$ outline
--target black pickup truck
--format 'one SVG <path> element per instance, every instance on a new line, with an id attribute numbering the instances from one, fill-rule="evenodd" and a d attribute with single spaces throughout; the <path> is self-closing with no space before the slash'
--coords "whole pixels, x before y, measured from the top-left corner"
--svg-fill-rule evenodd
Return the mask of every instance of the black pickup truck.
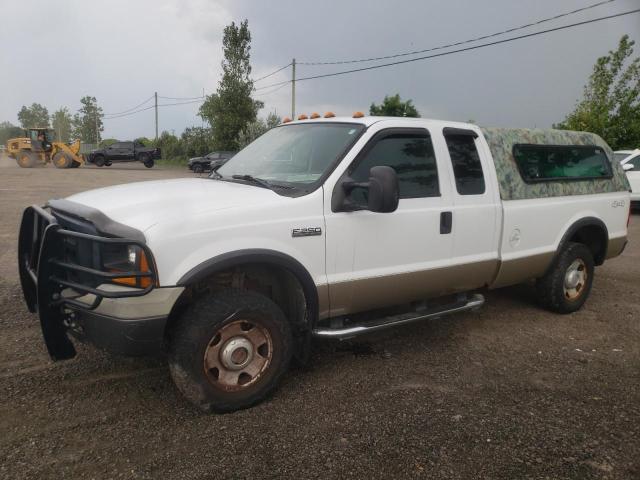
<path id="1" fill-rule="evenodd" d="M 145 147 L 141 142 L 135 141 L 126 141 L 122 142 L 117 142 L 107 147 L 95 150 L 87 155 L 88 161 L 99 167 L 106 166 L 110 166 L 116 162 L 125 162 L 140 161 L 148 168 L 152 168 L 156 160 L 161 158 L 161 152 L 159 148 L 149 147 Z"/>

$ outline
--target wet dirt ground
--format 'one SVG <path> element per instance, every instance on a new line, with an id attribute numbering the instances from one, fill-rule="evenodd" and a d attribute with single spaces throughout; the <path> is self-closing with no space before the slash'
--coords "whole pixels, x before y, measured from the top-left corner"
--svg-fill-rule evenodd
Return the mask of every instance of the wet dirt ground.
<path id="1" fill-rule="evenodd" d="M 640 215 L 631 216 L 630 244 L 623 255 L 598 268 L 591 297 L 582 311 L 564 317 L 538 309 L 530 285 L 489 292 L 486 305 L 479 311 L 404 327 L 349 342 L 317 342 L 309 366 L 292 370 L 273 397 L 253 409 L 225 415 L 203 415 L 184 401 L 172 384 L 164 358 L 117 358 L 82 344 L 75 359 L 52 364 L 47 355 L 36 317 L 27 312 L 18 283 L 16 261 L 17 230 L 21 213 L 25 206 L 96 187 L 134 181 L 193 175 L 185 169 L 146 169 L 135 164 L 101 169 L 86 167 L 64 171 L 49 167 L 20 170 L 8 159 L 0 160 L 0 466 L 0 479 L 106 478 L 193 479 L 218 478 L 415 478 L 446 479 L 596 478 L 631 479 L 640 477 Z"/>

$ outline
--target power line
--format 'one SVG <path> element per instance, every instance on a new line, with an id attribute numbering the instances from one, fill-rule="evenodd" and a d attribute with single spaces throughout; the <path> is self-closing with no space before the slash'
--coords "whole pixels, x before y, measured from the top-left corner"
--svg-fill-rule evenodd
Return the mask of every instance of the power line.
<path id="1" fill-rule="evenodd" d="M 126 110 L 120 112 L 110 113 L 106 113 L 103 115 L 118 115 L 129 112 L 138 108 L 147 103 L 154 98 L 153 94 L 152 96 L 146 99 L 146 100 L 139 104 Z"/>
<path id="2" fill-rule="evenodd" d="M 313 62 L 298 62 L 296 64 L 308 66 L 331 65 L 359 63 L 389 59 L 429 52 L 461 45 L 491 38 L 541 24 L 595 8 L 605 4 L 614 2 L 616 0 L 606 0 L 574 10 L 543 19 L 530 23 L 498 32 L 458 42 L 426 49 L 400 53 L 392 55 L 351 60 L 337 61 Z"/>
<path id="3" fill-rule="evenodd" d="M 108 120 L 120 118 L 129 116 L 149 110 L 156 107 L 152 105 L 147 107 L 134 111 L 127 113 L 122 114 L 108 117 L 105 117 L 104 120 Z M 199 98 L 199 100 L 195 100 L 180 102 L 172 103 L 158 104 L 158 107 L 164 107 L 189 104 L 197 103 L 201 103 L 205 100 Z"/>
<path id="4" fill-rule="evenodd" d="M 614 18 L 628 15 L 640 12 L 640 8 L 629 11 L 588 20 L 532 33 L 518 36 L 483 44 L 463 48 L 446 52 L 425 56 L 383 64 L 342 71 L 305 77 L 296 79 L 296 81 L 302 81 L 341 75 L 370 70 L 435 58 L 501 44 L 507 43 L 513 41 L 571 28 Z M 279 82 L 256 89 L 259 90 L 291 83 L 291 79 L 287 81 Z"/>
<path id="5" fill-rule="evenodd" d="M 166 99 L 171 100 L 192 100 L 203 99 L 204 97 L 205 96 L 187 97 L 172 97 L 162 96 L 158 95 L 158 98 Z"/>
<path id="6" fill-rule="evenodd" d="M 271 94 L 281 89 L 287 85 L 286 83 L 277 87 L 273 90 L 257 94 L 256 96 L 263 96 Z"/>
<path id="7" fill-rule="evenodd" d="M 257 79 L 253 80 L 254 83 L 258 82 L 278 73 L 283 70 L 291 66 L 291 63 L 288 64 L 272 72 Z M 612 1 L 614 0 L 610 0 Z"/>

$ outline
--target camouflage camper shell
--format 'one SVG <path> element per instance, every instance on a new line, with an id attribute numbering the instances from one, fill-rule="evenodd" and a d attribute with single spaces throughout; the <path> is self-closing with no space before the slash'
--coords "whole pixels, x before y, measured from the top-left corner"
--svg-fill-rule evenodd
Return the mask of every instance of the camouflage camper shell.
<path id="1" fill-rule="evenodd" d="M 619 162 L 613 161 L 613 152 L 604 140 L 596 134 L 582 132 L 548 129 L 483 128 L 481 129 L 487 141 L 494 160 L 502 200 L 515 200 L 548 197 L 628 191 L 630 187 L 625 174 Z M 580 145 L 599 146 L 605 151 L 612 165 L 613 178 L 577 180 L 559 180 L 531 183 L 527 183 L 523 180 L 513 155 L 513 146 L 517 144 L 562 145 Z"/>

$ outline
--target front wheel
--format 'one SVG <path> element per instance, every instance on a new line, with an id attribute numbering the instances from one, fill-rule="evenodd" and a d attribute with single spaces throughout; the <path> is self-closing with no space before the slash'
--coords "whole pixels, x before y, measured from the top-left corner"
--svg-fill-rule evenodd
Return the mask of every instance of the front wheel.
<path id="1" fill-rule="evenodd" d="M 292 336 L 290 326 L 281 309 L 270 299 L 254 292 L 238 290 L 226 290 L 209 297 L 202 298 L 188 308 L 170 336 L 169 363 L 172 378 L 183 395 L 203 411 L 228 412 L 249 407 L 265 399 L 277 386 L 283 374 L 287 371 L 292 353 Z"/>
<path id="2" fill-rule="evenodd" d="M 580 309 L 587 299 L 591 290 L 595 271 L 595 265 L 592 253 L 584 244 L 569 242 L 560 253 L 551 270 L 543 277 L 538 280 L 536 286 L 540 303 L 548 309 L 558 313 L 571 313 Z"/>
<path id="3" fill-rule="evenodd" d="M 72 167 L 73 161 L 66 153 L 62 152 L 57 152 L 53 157 L 53 163 L 56 168 L 64 169 Z"/>
<path id="4" fill-rule="evenodd" d="M 197 174 L 199 174 L 203 173 L 203 166 L 200 164 L 195 164 L 193 167 L 193 172 Z"/>
<path id="5" fill-rule="evenodd" d="M 154 165 L 154 161 L 153 159 L 149 159 L 143 162 L 145 167 L 148 168 L 152 168 Z"/>
<path id="6" fill-rule="evenodd" d="M 103 167 L 105 164 L 105 157 L 101 155 L 97 155 L 99 156 L 96 156 L 93 163 L 98 167 Z"/>

